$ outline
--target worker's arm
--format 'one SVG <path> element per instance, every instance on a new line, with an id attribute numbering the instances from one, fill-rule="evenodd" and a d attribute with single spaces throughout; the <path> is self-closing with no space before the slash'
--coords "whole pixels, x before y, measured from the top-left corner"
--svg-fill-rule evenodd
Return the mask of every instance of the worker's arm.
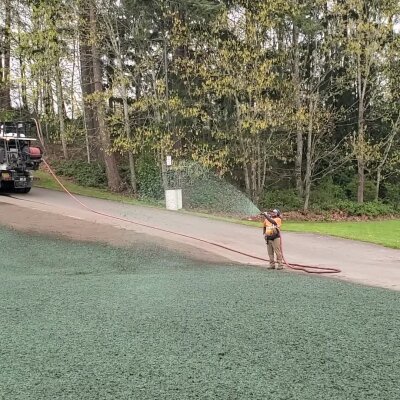
<path id="1" fill-rule="evenodd" d="M 277 226 L 278 225 L 276 221 L 269 216 L 268 214 L 264 214 L 266 219 L 272 224 L 275 226 Z"/>
<path id="2" fill-rule="evenodd" d="M 278 225 L 275 220 L 270 217 L 267 213 L 262 213 L 262 214 L 265 218 L 267 220 L 274 226 L 277 227 Z M 264 237 L 266 233 L 266 226 L 264 221 L 263 232 Z"/>

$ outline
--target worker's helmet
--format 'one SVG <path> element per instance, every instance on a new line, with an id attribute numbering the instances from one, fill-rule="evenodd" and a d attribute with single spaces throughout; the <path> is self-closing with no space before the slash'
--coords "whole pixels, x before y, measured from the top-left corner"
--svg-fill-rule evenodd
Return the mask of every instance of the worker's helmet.
<path id="1" fill-rule="evenodd" d="M 281 214 L 279 209 L 273 209 L 271 212 L 271 214 L 277 216 L 275 217 L 280 217 Z"/>

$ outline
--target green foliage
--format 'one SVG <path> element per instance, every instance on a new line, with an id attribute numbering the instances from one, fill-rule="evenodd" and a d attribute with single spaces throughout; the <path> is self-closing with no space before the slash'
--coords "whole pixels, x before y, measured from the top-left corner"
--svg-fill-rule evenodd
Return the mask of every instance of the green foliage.
<path id="1" fill-rule="evenodd" d="M 104 188 L 96 188 L 79 185 L 68 178 L 61 178 L 63 184 L 71 193 L 83 196 L 119 202 L 124 204 L 143 205 L 156 205 L 148 201 L 142 202 L 128 194 L 119 193 L 119 194 L 111 192 Z M 35 187 L 45 188 L 51 190 L 64 191 L 49 173 L 41 170 L 35 172 L 35 176 L 39 180 L 35 182 Z"/>
<path id="2" fill-rule="evenodd" d="M 366 202 L 362 204 L 356 202 L 357 183 L 356 179 L 352 179 L 349 183 L 342 185 L 335 184 L 331 179 L 327 179 L 314 189 L 312 193 L 312 205 L 311 209 L 314 211 L 338 211 L 349 216 L 359 216 L 376 217 L 396 214 L 395 198 L 396 200 L 396 189 L 392 190 L 393 199 L 385 202 L 387 203 L 374 201 L 375 193 L 375 183 L 371 181 L 367 181 L 365 187 L 365 194 Z"/>
<path id="3" fill-rule="evenodd" d="M 302 199 L 298 195 L 295 189 L 274 189 L 270 190 L 266 190 L 263 195 L 260 202 L 260 208 L 264 210 L 274 208 L 278 208 L 285 211 L 296 210 L 302 207 Z"/>
<path id="4" fill-rule="evenodd" d="M 375 182 L 367 180 L 365 183 L 364 198 L 365 202 L 370 202 L 375 200 L 375 195 L 376 187 Z M 349 184 L 348 184 L 346 188 L 349 194 L 349 195 L 352 200 L 356 200 L 357 198 L 357 192 L 358 182 L 356 177 L 355 176 Z"/>
<path id="5" fill-rule="evenodd" d="M 68 161 L 59 161 L 53 163 L 56 173 L 62 176 L 66 177 L 71 178 L 77 183 L 84 186 L 88 186 L 98 188 L 105 188 L 107 185 L 107 181 L 104 166 L 98 163 L 93 163 L 89 164 L 86 162 L 78 160 L 72 160 Z"/>
<path id="6" fill-rule="evenodd" d="M 395 208 L 389 204 L 385 204 L 381 202 L 372 202 L 358 203 L 353 201 L 347 200 L 341 200 L 334 204 L 327 204 L 320 206 L 320 209 L 326 211 L 336 211 L 341 212 L 349 216 L 360 216 L 375 217 L 391 215 L 395 214 L 396 212 Z"/>
<path id="7" fill-rule="evenodd" d="M 385 183 L 385 202 L 389 204 L 391 204 L 398 210 L 400 210 L 400 184 L 397 184 Z"/>
<path id="8" fill-rule="evenodd" d="M 72 151 L 85 148 L 86 133 L 90 143 L 89 152 L 102 152 L 110 149 L 124 156 L 129 150 L 139 159 L 150 149 L 156 152 L 194 160 L 229 176 L 255 201 L 265 208 L 275 205 L 284 209 L 302 209 L 302 200 L 290 186 L 283 190 L 274 189 L 263 194 L 265 183 L 282 175 L 280 169 L 284 168 L 289 182 L 305 180 L 293 163 L 304 166 L 307 153 L 313 182 L 316 178 L 337 172 L 351 178 L 357 175 L 355 164 L 364 165 L 369 178 L 365 191 L 365 201 L 372 201 L 375 196 L 374 180 L 381 160 L 384 180 L 398 169 L 399 91 L 400 72 L 399 65 L 400 36 L 392 30 L 400 14 L 399 3 L 392 0 L 372 2 L 334 0 L 328 8 L 326 1 L 307 2 L 254 0 L 250 1 L 194 0 L 169 1 L 131 0 L 117 2 L 91 2 L 46 0 L 10 2 L 13 22 L 11 58 L 19 61 L 20 68 L 11 68 L 10 79 L 26 110 L 34 110 L 41 122 L 47 144 L 60 144 L 60 122 L 57 114 L 65 107 L 65 131 L 61 134 Z M 341 188 L 327 181 L 313 190 L 310 208 L 333 208 L 339 200 L 356 200 L 358 183 L 356 178 Z M 141 196 L 160 198 L 163 190 L 158 166 L 146 162 L 137 168 Z M 73 169 L 70 164 L 66 172 L 78 181 L 103 187 L 103 173 L 87 171 L 83 168 Z M 98 104 L 108 102 L 106 123 L 112 143 L 102 143 L 95 121 L 101 121 Z M 399 203 L 396 189 L 380 190 L 387 203 Z M 98 77 L 94 77 L 92 57 L 103 60 Z M 103 81 L 103 90 L 94 92 L 90 82 Z M 366 121 L 363 131 L 357 113 L 360 104 L 364 112 L 362 120 Z M 77 90 L 79 65 L 82 69 L 81 90 Z M 204 203 L 213 203 L 218 198 L 210 193 Z M 390 131 L 395 133 L 392 148 L 388 147 Z M 63 99 L 56 83 L 60 80 Z M 303 151 L 297 141 L 302 137 Z M 28 21 L 18 15 L 29 15 Z"/>
<path id="9" fill-rule="evenodd" d="M 398 213 L 400 200 L 400 191 L 398 186 L 387 184 L 385 187 L 386 191 L 385 202 L 378 202 L 372 201 L 375 187 L 372 181 L 366 184 L 368 198 L 370 201 L 360 204 L 353 200 L 355 197 L 356 181 L 352 180 L 348 185 L 341 185 L 335 184 L 330 177 L 314 188 L 312 192 L 312 205 L 310 210 L 314 212 L 337 212 L 349 216 L 365 216 L 373 218 L 375 217 L 391 215 Z M 275 189 L 264 192 L 260 205 L 262 209 L 268 209 L 276 207 L 286 211 L 301 210 L 303 205 L 303 202 L 294 189 Z"/>
<path id="10" fill-rule="evenodd" d="M 156 161 L 152 158 L 148 156 L 144 156 L 139 159 L 137 168 L 138 188 L 140 196 L 144 198 L 159 200 L 163 198 L 164 192 L 162 184 L 162 178 L 159 166 L 158 166 Z"/>
<path id="11" fill-rule="evenodd" d="M 346 195 L 345 191 L 342 186 L 334 183 L 330 177 L 322 182 L 313 190 L 311 196 L 312 204 L 316 205 L 316 206 L 320 205 L 333 204 L 341 200 L 346 200 Z"/>
<path id="12" fill-rule="evenodd" d="M 11 111 L 7 110 L 4 110 L 0 109 L 0 121 L 4 122 L 12 121 L 16 120 L 14 119 L 19 117 L 17 115 L 16 117 L 16 112 Z M 0 88 L 1 90 L 1 85 Z"/>

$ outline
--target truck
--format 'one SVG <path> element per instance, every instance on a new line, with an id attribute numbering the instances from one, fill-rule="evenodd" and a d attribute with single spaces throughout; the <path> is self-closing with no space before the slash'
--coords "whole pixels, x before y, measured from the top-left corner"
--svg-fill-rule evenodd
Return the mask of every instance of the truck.
<path id="1" fill-rule="evenodd" d="M 0 191 L 23 193 L 29 193 L 32 187 L 33 181 L 33 171 L 38 170 L 43 156 L 41 148 L 35 143 L 36 139 L 29 136 L 30 124 L 23 122 L 11 122 L 0 122 Z"/>

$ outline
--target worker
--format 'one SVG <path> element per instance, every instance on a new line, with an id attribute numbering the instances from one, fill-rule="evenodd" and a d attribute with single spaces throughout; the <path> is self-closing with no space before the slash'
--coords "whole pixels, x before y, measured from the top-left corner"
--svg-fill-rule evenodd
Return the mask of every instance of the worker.
<path id="1" fill-rule="evenodd" d="M 275 254 L 276 256 L 277 270 L 283 269 L 283 258 L 281 246 L 281 239 L 280 230 L 282 223 L 281 214 L 278 209 L 271 210 L 273 211 L 261 213 L 264 217 L 263 232 L 264 236 L 267 246 L 268 253 L 270 261 L 270 265 L 267 269 L 275 269 Z"/>

